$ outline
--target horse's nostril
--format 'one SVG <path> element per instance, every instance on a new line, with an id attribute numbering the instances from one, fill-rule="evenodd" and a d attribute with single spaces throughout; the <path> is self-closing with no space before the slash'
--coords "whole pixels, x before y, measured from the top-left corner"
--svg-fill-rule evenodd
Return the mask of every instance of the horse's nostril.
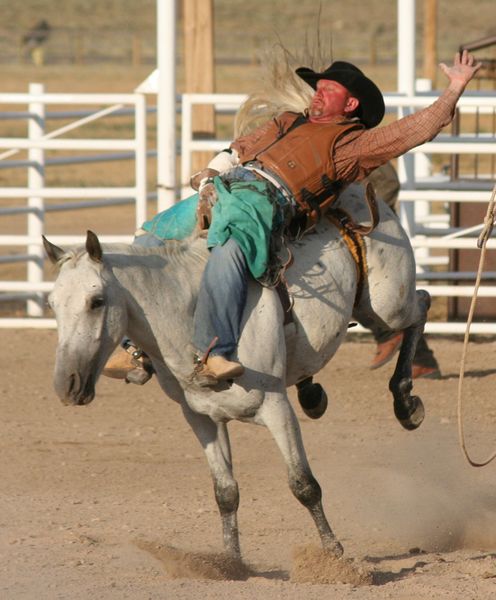
<path id="1" fill-rule="evenodd" d="M 71 394 L 74 392 L 75 387 L 77 379 L 76 374 L 71 374 L 69 377 L 69 384 L 68 393 Z"/>

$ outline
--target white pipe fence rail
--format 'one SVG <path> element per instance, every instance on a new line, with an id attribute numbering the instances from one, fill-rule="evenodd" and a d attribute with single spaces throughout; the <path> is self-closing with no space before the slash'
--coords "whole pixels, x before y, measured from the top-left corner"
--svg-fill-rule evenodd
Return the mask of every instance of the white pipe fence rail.
<path id="1" fill-rule="evenodd" d="M 0 105 L 9 107 L 27 105 L 27 111 L 12 110 L 0 112 L 0 120 L 28 119 L 28 134 L 26 138 L 12 137 L 0 137 L 0 165 L 5 168 L 27 168 L 27 183 L 25 187 L 0 187 L 0 199 L 25 200 L 25 205 L 0 207 L 0 219 L 16 214 L 25 214 L 27 218 L 27 235 L 0 235 L 0 246 L 22 246 L 27 248 L 27 253 L 2 257 L 2 263 L 25 260 L 27 264 L 27 281 L 0 281 L 0 299 L 9 300 L 26 294 L 28 319 L 0 319 L 0 326 L 54 326 L 53 319 L 40 319 L 44 312 L 44 293 L 52 288 L 52 284 L 43 280 L 43 263 L 44 259 L 41 236 L 44 232 L 45 212 L 131 203 L 135 203 L 135 223 L 138 228 L 147 217 L 147 158 L 146 103 L 144 94 L 63 94 L 45 93 L 42 84 L 30 84 L 29 93 L 12 93 L 0 94 Z M 88 156 L 58 158 L 58 164 L 74 164 L 131 158 L 134 162 L 134 185 L 126 187 L 46 187 L 45 182 L 45 166 L 57 164 L 57 159 L 47 159 L 45 153 L 52 150 L 63 151 L 95 151 L 108 153 Z M 131 115 L 134 121 L 133 136 L 127 139 L 120 137 L 101 139 L 85 137 L 60 139 L 64 134 L 110 115 L 118 116 Z M 46 118 L 71 118 L 75 116 L 81 118 L 47 133 Z M 73 244 L 83 241 L 81 236 L 55 236 L 50 237 L 57 244 Z M 46 107 L 51 106 L 90 106 L 96 109 L 49 112 Z M 132 235 L 124 236 L 102 236 L 102 241 L 131 241 Z M 45 206 L 45 199 L 81 200 L 64 204 Z M 27 160 L 6 160 L 27 150 Z"/>
<path id="2" fill-rule="evenodd" d="M 94 114 L 128 110 L 122 107 L 129 105 L 135 114 L 135 138 L 123 140 L 58 139 L 33 128 L 30 138 L 0 138 L 0 162 L 23 149 L 35 153 L 25 161 L 18 161 L 31 170 L 43 173 L 44 150 L 87 150 L 127 152 L 135 156 L 135 187 L 61 188 L 44 187 L 43 178 L 28 180 L 28 186 L 0 189 L 0 198 L 28 199 L 27 206 L 0 208 L 0 219 L 16 211 L 28 213 L 31 219 L 26 235 L 0 235 L 0 246 L 24 246 L 28 252 L 11 260 L 27 259 L 35 267 L 26 282 L 0 282 L 0 295 L 7 299 L 23 293 L 31 298 L 30 316 L 41 315 L 40 306 L 44 294 L 51 289 L 52 283 L 42 281 L 42 260 L 40 238 L 43 227 L 43 213 L 49 210 L 69 210 L 69 206 L 62 204 L 44 207 L 44 199 L 85 199 L 74 206 L 88 206 L 92 203 L 136 202 L 136 227 L 140 226 L 146 216 L 146 108 L 143 94 L 45 94 L 38 90 L 34 98 L 32 94 L 0 94 L 0 104 L 28 104 L 28 113 L 18 112 L 22 116 L 37 114 L 37 123 L 43 123 L 43 111 L 48 104 L 64 105 L 110 105 Z M 453 249 L 474 249 L 481 226 L 463 228 L 450 226 L 448 208 L 453 203 L 488 203 L 493 182 L 490 178 L 469 182 L 450 182 L 444 175 L 421 172 L 422 178 L 411 163 L 433 155 L 494 155 L 494 134 L 474 135 L 463 134 L 458 136 L 441 134 L 433 141 L 413 150 L 401 159 L 405 174 L 399 197 L 402 221 L 414 247 L 419 268 L 418 278 L 419 286 L 429 291 L 432 296 L 451 297 L 470 297 L 474 286 L 466 284 L 475 273 L 448 271 L 448 252 Z M 217 113 L 233 114 L 246 97 L 240 94 L 183 94 L 181 102 L 181 159 L 180 174 L 181 198 L 191 193 L 188 182 L 192 172 L 192 153 L 199 151 L 220 151 L 229 145 L 230 139 L 194 140 L 192 126 L 192 111 L 196 104 L 213 104 Z M 385 100 L 388 112 L 407 112 L 430 104 L 436 96 L 432 92 L 414 96 L 387 94 Z M 462 113 L 477 111 L 481 114 L 496 115 L 496 97 L 471 92 L 460 99 L 458 108 Z M 34 318 L 0 319 L 0 327 L 55 327 L 54 319 Z M 425 331 L 444 334 L 463 333 L 465 323 L 429 322 Z M 496 322 L 472 324 L 473 333 L 496 334 Z M 54 243 L 62 245 L 84 242 L 83 236 L 50 236 Z M 482 297 L 496 297 L 496 285 L 484 285 L 478 294 Z M 102 236 L 104 242 L 130 241 L 132 236 Z M 93 117 L 85 111 L 72 111 L 84 122 Z M 496 280 L 496 272 L 486 272 L 483 278 L 487 284 Z M 434 214 L 431 209 L 434 203 L 442 204 L 444 212 Z M 495 238 L 488 241 L 488 249 L 495 250 L 496 242 Z M 360 326 L 351 331 L 361 331 Z"/>

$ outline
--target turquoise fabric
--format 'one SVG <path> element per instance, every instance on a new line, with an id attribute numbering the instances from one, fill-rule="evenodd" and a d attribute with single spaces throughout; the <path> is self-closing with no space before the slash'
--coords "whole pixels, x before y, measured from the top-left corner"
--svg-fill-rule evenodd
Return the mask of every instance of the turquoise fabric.
<path id="1" fill-rule="evenodd" d="M 235 239 L 245 256 L 249 270 L 255 278 L 261 277 L 267 269 L 269 257 L 269 243 L 273 222 L 274 208 L 269 199 L 268 184 L 262 181 L 249 181 L 231 182 L 228 189 L 219 176 L 213 180 L 219 197 L 213 209 L 211 225 L 208 232 L 207 242 L 209 248 L 224 244 L 231 236 Z M 198 193 L 159 213 L 152 219 L 142 225 L 143 229 L 161 239 L 183 239 L 192 233 L 196 225 L 196 209 L 198 202 Z"/>
<path id="2" fill-rule="evenodd" d="M 194 194 L 188 198 L 178 202 L 168 209 L 159 213 L 152 219 L 145 222 L 141 228 L 161 239 L 169 239 L 182 240 L 192 233 L 196 225 L 196 210 L 198 202 L 198 194 Z"/>
<path id="3" fill-rule="evenodd" d="M 212 216 L 212 223 L 208 231 L 207 243 L 209 247 L 223 244 L 231 237 L 236 240 L 245 256 L 248 267 L 254 278 L 260 278 L 267 269 L 269 257 L 269 245 L 272 228 L 274 209 L 269 199 L 268 184 L 262 181 L 249 181 L 231 182 L 228 190 L 220 177 L 215 177 L 214 182 L 218 196 L 218 200 L 213 209 Z"/>

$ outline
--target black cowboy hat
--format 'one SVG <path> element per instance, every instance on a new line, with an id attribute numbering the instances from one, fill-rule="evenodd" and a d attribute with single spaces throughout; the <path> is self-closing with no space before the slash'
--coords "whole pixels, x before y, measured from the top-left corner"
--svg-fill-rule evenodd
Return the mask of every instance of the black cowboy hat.
<path id="1" fill-rule="evenodd" d="M 368 78 L 364 75 L 362 71 L 352 64 L 344 61 L 335 61 L 324 71 L 320 73 L 316 72 L 309 68 L 303 67 L 296 69 L 295 73 L 315 90 L 319 80 L 324 79 L 338 82 L 346 88 L 360 101 L 360 106 L 358 110 L 357 115 L 364 124 L 366 128 L 372 128 L 379 124 L 383 117 L 385 112 L 385 106 L 382 94 L 378 87 Z"/>

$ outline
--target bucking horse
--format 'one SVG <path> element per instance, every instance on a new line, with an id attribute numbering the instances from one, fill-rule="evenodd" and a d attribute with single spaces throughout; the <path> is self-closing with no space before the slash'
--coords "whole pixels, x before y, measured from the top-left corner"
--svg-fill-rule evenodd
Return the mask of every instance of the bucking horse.
<path id="1" fill-rule="evenodd" d="M 237 515 L 239 500 L 238 485 L 233 474 L 228 424 L 232 419 L 269 428 L 288 468 L 289 487 L 314 520 L 324 551 L 340 558 L 344 549 L 332 530 L 323 510 L 321 489 L 307 461 L 298 421 L 288 398 L 287 388 L 316 373 L 330 360 L 344 340 L 350 323 L 355 319 L 365 325 L 373 323 L 405 332 L 394 374 L 389 382 L 396 417 L 405 429 L 414 429 L 421 424 L 425 412 L 420 398 L 412 395 L 411 367 L 417 342 L 423 330 L 430 301 L 428 293 L 416 290 L 414 257 L 410 242 L 394 213 L 380 201 L 380 222 L 371 234 L 362 238 L 361 259 L 357 259 L 337 224 L 323 218 L 312 233 L 290 244 L 295 263 L 285 272 L 294 315 L 291 323 L 284 325 L 285 310 L 276 291 L 250 280 L 237 356 L 247 369 L 241 378 L 210 388 L 200 387 L 193 376 L 193 349 L 191 345 L 193 313 L 208 252 L 205 240 L 200 236 L 152 249 L 120 244 L 101 245 L 96 234 L 88 231 L 85 246 L 65 250 L 43 239 L 47 255 L 59 270 L 49 301 L 57 319 L 58 335 L 54 381 L 56 393 L 66 405 L 88 405 L 95 397 L 95 386 L 107 360 L 125 335 L 129 337 L 150 357 L 159 383 L 167 397 L 180 404 L 185 417 L 202 446 L 210 468 L 223 529 L 224 550 L 231 559 L 241 560 Z M 344 208 L 356 223 L 368 220 L 363 185 L 351 185 L 344 191 L 335 206 Z"/>

